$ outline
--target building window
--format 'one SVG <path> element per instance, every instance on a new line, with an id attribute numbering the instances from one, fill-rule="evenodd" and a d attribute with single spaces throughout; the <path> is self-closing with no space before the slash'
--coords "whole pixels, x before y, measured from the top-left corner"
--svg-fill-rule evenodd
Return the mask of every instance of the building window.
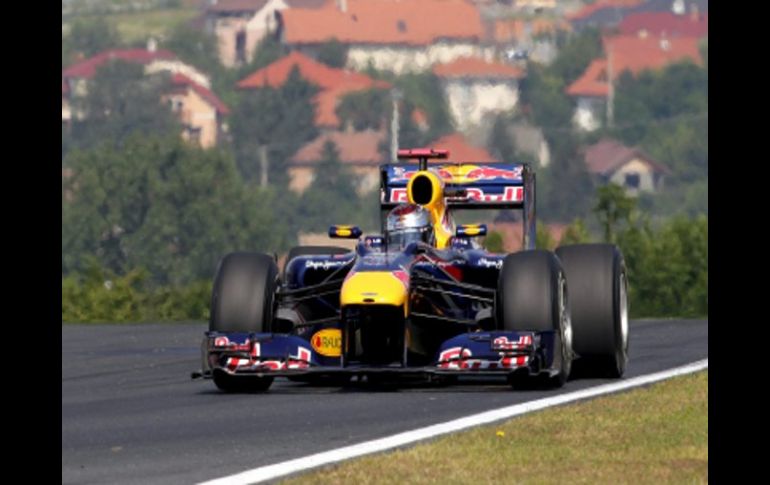
<path id="1" fill-rule="evenodd" d="M 625 185 L 630 188 L 638 189 L 640 184 L 640 175 L 635 172 L 630 172 L 625 174 Z"/>
<path id="2" fill-rule="evenodd" d="M 236 47 L 235 45 L 236 53 L 236 61 L 241 64 L 246 64 L 246 35 L 245 31 L 241 30 L 236 35 Z"/>
<path id="3" fill-rule="evenodd" d="M 201 137 L 201 128 L 192 127 L 191 125 L 186 128 L 187 139 L 191 142 L 200 145 Z"/>

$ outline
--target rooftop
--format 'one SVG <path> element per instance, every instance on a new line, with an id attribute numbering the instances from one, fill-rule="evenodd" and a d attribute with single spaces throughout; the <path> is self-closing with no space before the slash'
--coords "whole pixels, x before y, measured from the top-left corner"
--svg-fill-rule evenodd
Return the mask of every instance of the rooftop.
<path id="1" fill-rule="evenodd" d="M 480 14 L 475 6 L 463 0 L 347 0 L 347 8 L 345 12 L 332 3 L 323 8 L 314 9 L 292 8 L 281 12 L 284 23 L 284 41 L 289 44 L 311 44 L 322 43 L 334 38 L 344 43 L 365 44 L 384 44 L 429 45 L 440 39 L 463 39 L 478 40 L 483 38 L 484 32 Z"/>

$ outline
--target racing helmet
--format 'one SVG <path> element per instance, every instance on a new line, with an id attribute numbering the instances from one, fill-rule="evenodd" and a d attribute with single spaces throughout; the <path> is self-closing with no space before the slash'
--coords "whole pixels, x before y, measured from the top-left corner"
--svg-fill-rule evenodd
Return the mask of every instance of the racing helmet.
<path id="1" fill-rule="evenodd" d="M 420 205 L 412 204 L 404 204 L 396 207 L 388 214 L 386 221 L 386 239 L 389 246 L 405 247 L 407 244 L 420 241 L 434 246 L 435 238 L 434 230 L 429 212 Z"/>

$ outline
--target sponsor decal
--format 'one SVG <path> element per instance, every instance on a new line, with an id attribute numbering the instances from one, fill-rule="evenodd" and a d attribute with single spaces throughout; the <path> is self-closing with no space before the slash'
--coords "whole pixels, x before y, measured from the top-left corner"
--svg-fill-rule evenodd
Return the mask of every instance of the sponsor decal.
<path id="1" fill-rule="evenodd" d="M 390 202 L 408 202 L 408 196 L 406 188 L 395 188 L 391 189 L 390 198 Z"/>
<path id="2" fill-rule="evenodd" d="M 460 369 L 460 361 L 466 359 L 471 356 L 471 352 L 469 349 L 460 347 L 452 347 L 440 353 L 438 367 L 445 369 Z"/>
<path id="3" fill-rule="evenodd" d="M 520 180 L 522 176 L 523 167 L 519 165 L 509 168 L 499 168 L 494 166 L 467 164 L 461 164 L 459 165 L 446 165 L 438 167 L 431 167 L 431 171 L 440 176 L 445 182 L 454 183 L 470 183 L 478 181 L 488 181 L 497 179 L 510 180 Z M 391 181 L 403 181 L 411 179 L 419 170 L 409 170 L 403 167 L 392 167 Z"/>
<path id="4" fill-rule="evenodd" d="M 486 258 L 482 257 L 477 263 L 478 266 L 482 266 L 488 268 L 489 268 L 493 267 L 498 269 L 502 268 L 503 263 L 503 259 L 497 260 L 490 260 Z"/>
<path id="5" fill-rule="evenodd" d="M 298 347 L 298 352 L 296 356 L 292 355 L 289 357 L 289 361 L 285 364 L 286 368 L 291 369 L 303 369 L 309 367 L 311 356 L 311 351 L 303 347 Z"/>
<path id="6" fill-rule="evenodd" d="M 502 193 L 487 193 L 481 188 L 474 187 L 465 189 L 467 194 L 463 197 L 459 197 L 449 198 L 448 200 L 457 202 L 466 201 L 472 201 L 493 203 L 498 202 L 522 202 L 524 199 L 524 188 L 520 186 L 509 186 L 504 188 Z M 408 202 L 407 190 L 404 188 L 392 188 L 390 192 L 390 202 L 397 203 Z"/>
<path id="7" fill-rule="evenodd" d="M 532 337 L 528 335 L 525 335 L 518 338 L 520 339 L 513 341 L 509 341 L 506 336 L 502 336 L 494 339 L 491 345 L 493 350 L 513 350 L 526 349 L 532 345 Z"/>
<path id="8" fill-rule="evenodd" d="M 327 270 L 331 268 L 336 268 L 344 265 L 350 262 L 352 258 L 345 260 L 339 260 L 335 261 L 331 260 L 321 261 L 317 261 L 307 260 L 305 266 L 306 268 L 315 269 L 320 269 Z"/>
<path id="9" fill-rule="evenodd" d="M 318 331 L 311 338 L 311 345 L 316 352 L 324 356 L 331 357 L 337 357 L 341 355 L 341 330 L 329 328 Z M 309 361 L 309 356 L 307 360 Z"/>
<path id="10" fill-rule="evenodd" d="M 229 340 L 228 338 L 223 336 L 224 337 L 216 337 L 214 341 L 214 346 L 217 347 L 227 347 L 229 344 Z"/>

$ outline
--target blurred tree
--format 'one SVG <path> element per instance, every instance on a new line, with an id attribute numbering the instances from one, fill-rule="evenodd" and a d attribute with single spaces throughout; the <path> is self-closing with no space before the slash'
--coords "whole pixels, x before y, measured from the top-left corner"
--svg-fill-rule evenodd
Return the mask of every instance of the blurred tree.
<path id="1" fill-rule="evenodd" d="M 288 246 L 291 238 L 288 225 L 281 221 L 282 211 L 277 191 L 249 189 L 242 183 L 231 156 L 219 150 L 201 150 L 188 146 L 176 136 L 163 138 L 131 136 L 120 149 L 107 141 L 88 150 L 77 150 L 70 153 L 66 161 L 75 174 L 63 183 L 63 193 L 71 193 L 71 201 L 63 197 L 62 218 L 62 274 L 82 271 L 86 255 L 95 255 L 102 267 L 121 276 L 138 267 L 148 268 L 155 284 L 181 284 L 212 277 L 217 260 L 227 252 L 236 250 L 277 251 Z"/>
<path id="2" fill-rule="evenodd" d="M 320 45 L 318 52 L 318 61 L 319 61 L 331 67 L 338 68 L 343 68 L 347 61 L 348 46 L 340 42 L 335 38 L 334 38 Z"/>
<path id="3" fill-rule="evenodd" d="M 218 73 L 224 69 L 219 60 L 218 55 L 217 38 L 202 31 L 194 28 L 186 24 L 179 24 L 171 33 L 169 37 L 164 43 L 164 47 L 177 55 L 180 59 L 210 75 L 220 74 Z"/>
<path id="4" fill-rule="evenodd" d="M 356 219 L 359 214 L 358 206 L 360 201 L 355 190 L 355 185 L 353 177 L 347 168 L 340 161 L 338 148 L 333 142 L 327 141 L 324 145 L 320 160 L 315 169 L 315 176 L 311 185 L 302 195 L 297 214 L 297 226 L 306 231 L 326 231 L 331 224 L 361 224 Z"/>
<path id="5" fill-rule="evenodd" d="M 391 117 L 391 96 L 389 90 L 377 89 L 371 89 L 363 91 L 357 91 L 344 95 L 336 109 L 336 113 L 340 120 L 343 127 L 349 124 L 357 131 L 368 129 L 378 130 L 383 129 Z"/>
<path id="6" fill-rule="evenodd" d="M 71 25 L 69 34 L 62 39 L 62 67 L 68 66 L 80 58 L 87 58 L 108 49 L 120 47 L 122 42 L 118 31 L 101 16 L 90 16 L 75 19 Z"/>
<path id="7" fill-rule="evenodd" d="M 562 245 L 587 243 L 592 241 L 584 221 L 578 217 L 568 226 L 559 244 Z"/>
<path id="8" fill-rule="evenodd" d="M 73 145 L 83 148 L 90 147 L 106 139 L 120 144 L 129 136 L 137 134 L 146 135 L 156 135 L 179 134 L 181 128 L 168 105 L 162 103 L 162 97 L 171 88 L 167 74 L 145 75 L 143 66 L 118 60 L 105 64 L 98 69 L 93 79 L 88 82 L 88 89 L 85 97 L 73 99 L 73 111 L 80 111 L 85 115 L 83 120 L 73 119 L 71 132 Z"/>
<path id="9" fill-rule="evenodd" d="M 278 89 L 269 87 L 246 91 L 240 94 L 240 102 L 235 105 L 230 120 L 237 162 L 242 174 L 248 181 L 259 182 L 261 178 L 261 147 L 265 145 L 268 162 L 268 182 L 270 186 L 283 187 L 288 185 L 287 161 L 301 146 L 316 137 L 318 132 L 315 123 L 315 108 L 313 98 L 319 89 L 301 77 L 298 69 L 295 65 L 284 85 Z"/>
<path id="10" fill-rule="evenodd" d="M 484 241 L 484 246 L 486 250 L 495 253 L 505 253 L 503 237 L 500 232 L 494 231 L 489 231 Z"/>
<path id="11" fill-rule="evenodd" d="M 636 200 L 632 197 L 627 196 L 623 188 L 613 183 L 611 183 L 597 188 L 597 201 L 594 207 L 594 211 L 602 226 L 604 231 L 604 242 L 615 242 L 619 224 L 623 223 L 630 224 L 631 217 L 636 208 Z"/>
<path id="12" fill-rule="evenodd" d="M 507 117 L 503 114 L 499 114 L 495 119 L 489 138 L 487 145 L 492 155 L 497 157 L 502 161 L 511 163 L 519 161 L 514 139 L 508 130 L 508 126 Z"/>

